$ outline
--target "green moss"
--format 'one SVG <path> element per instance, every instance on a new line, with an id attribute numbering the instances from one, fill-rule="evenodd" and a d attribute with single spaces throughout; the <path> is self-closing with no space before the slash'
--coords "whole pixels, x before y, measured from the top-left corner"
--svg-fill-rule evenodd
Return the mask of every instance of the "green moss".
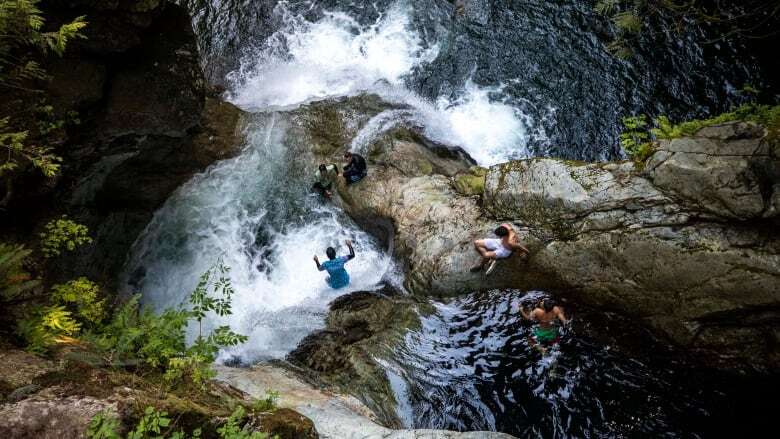
<path id="1" fill-rule="evenodd" d="M 453 182 L 454 187 L 457 192 L 466 196 L 481 195 L 484 193 L 486 176 L 488 171 L 487 169 L 476 166 L 470 168 L 468 173 L 457 174 Z"/>
<path id="2" fill-rule="evenodd" d="M 780 134 L 780 105 L 775 106 L 754 104 L 743 104 L 732 111 L 707 119 L 696 119 L 673 125 L 666 116 L 660 116 L 655 120 L 657 127 L 650 131 L 657 139 L 673 139 L 681 137 L 694 135 L 703 128 L 734 121 L 753 122 L 763 126 L 768 129 L 770 138 L 776 139 Z"/>

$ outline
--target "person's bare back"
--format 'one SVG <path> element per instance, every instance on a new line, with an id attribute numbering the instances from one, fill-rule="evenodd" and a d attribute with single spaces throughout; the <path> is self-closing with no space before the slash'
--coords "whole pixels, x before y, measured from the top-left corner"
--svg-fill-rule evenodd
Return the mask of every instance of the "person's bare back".
<path id="1" fill-rule="evenodd" d="M 566 324 L 568 320 L 566 318 L 561 307 L 555 305 L 549 312 L 544 310 L 541 306 L 536 308 L 529 314 L 529 319 L 537 321 L 540 325 L 544 327 L 548 327 L 553 324 L 558 319 L 561 323 Z"/>

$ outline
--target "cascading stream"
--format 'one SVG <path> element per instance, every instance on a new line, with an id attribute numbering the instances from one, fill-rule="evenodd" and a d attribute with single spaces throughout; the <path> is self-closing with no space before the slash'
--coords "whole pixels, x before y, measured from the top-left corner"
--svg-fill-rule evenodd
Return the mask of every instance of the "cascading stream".
<path id="1" fill-rule="evenodd" d="M 395 282 L 395 266 L 370 237 L 358 229 L 344 214 L 309 194 L 310 162 L 301 158 L 295 140 L 287 138 L 283 113 L 260 114 L 247 128 L 247 145 L 238 157 L 221 162 L 194 178 L 175 193 L 158 212 L 134 248 L 128 267 L 127 282 L 143 294 L 144 301 L 160 309 L 185 303 L 198 278 L 220 258 L 231 268 L 230 277 L 236 292 L 233 301 L 234 314 L 224 319 L 208 320 L 211 325 L 230 324 L 233 329 L 250 337 L 249 341 L 240 347 L 223 352 L 221 358 L 225 360 L 235 356 L 243 362 L 282 357 L 294 347 L 303 336 L 321 327 L 328 303 L 338 295 L 360 289 L 371 289 L 382 281 Z M 316 270 L 312 257 L 315 253 L 324 258 L 324 248 L 333 246 L 345 252 L 344 239 L 352 239 L 356 244 L 357 258 L 349 263 L 352 282 L 349 288 L 335 291 L 325 285 L 324 275 Z"/>

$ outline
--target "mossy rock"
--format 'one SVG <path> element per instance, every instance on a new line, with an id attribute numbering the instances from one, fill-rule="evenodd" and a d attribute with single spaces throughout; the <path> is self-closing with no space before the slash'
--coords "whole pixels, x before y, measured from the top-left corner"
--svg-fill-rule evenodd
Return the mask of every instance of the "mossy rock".
<path id="1" fill-rule="evenodd" d="M 269 436 L 281 439 L 316 439 L 319 437 L 314 425 L 310 419 L 291 409 L 287 408 L 280 408 L 272 412 L 260 414 L 256 416 L 254 424 L 256 424 L 255 430 L 269 434 Z"/>
<path id="2" fill-rule="evenodd" d="M 468 173 L 459 174 L 454 177 L 453 184 L 456 191 L 461 194 L 466 196 L 481 195 L 484 193 L 485 187 L 485 181 L 488 170 L 484 168 L 476 166 L 470 168 Z"/>
<path id="3" fill-rule="evenodd" d="M 1 404 L 6 401 L 7 396 L 11 394 L 13 392 L 14 388 L 11 384 L 6 381 L 2 379 L 0 379 L 0 404 Z"/>

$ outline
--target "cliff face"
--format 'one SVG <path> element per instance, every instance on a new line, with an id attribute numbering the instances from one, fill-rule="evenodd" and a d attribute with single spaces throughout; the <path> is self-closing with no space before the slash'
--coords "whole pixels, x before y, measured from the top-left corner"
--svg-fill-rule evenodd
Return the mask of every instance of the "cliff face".
<path id="1" fill-rule="evenodd" d="M 166 1 L 101 1 L 75 0 L 67 2 L 48 2 L 43 4 L 48 23 L 55 25 L 81 15 L 86 15 L 85 39 L 72 40 L 64 57 L 50 60 L 46 67 L 52 79 L 46 86 L 45 95 L 59 115 L 76 110 L 82 123 L 69 129 L 57 151 L 64 158 L 62 172 L 56 181 L 47 182 L 37 193 L 29 191 L 8 209 L 14 216 L 2 218 L 24 236 L 32 236 L 41 223 L 64 212 L 89 227 L 95 243 L 50 264 L 55 278 L 65 279 L 83 275 L 112 287 L 129 247 L 157 209 L 178 186 L 216 160 L 231 156 L 239 150 L 242 140 L 239 135 L 240 109 L 213 97 L 204 79 L 189 15 L 184 8 Z"/>
<path id="2" fill-rule="evenodd" d="M 780 157 L 776 146 L 767 141 L 761 128 L 747 124 L 735 123 L 703 129 L 695 136 L 662 143 L 642 171 L 629 162 L 591 164 L 550 159 L 515 160 L 485 170 L 467 169 L 467 163 L 439 158 L 415 141 L 398 140 L 373 151 L 369 177 L 359 184 L 340 188 L 345 209 L 362 222 L 372 218 L 392 221 L 396 251 L 407 263 L 407 289 L 418 295 L 443 296 L 494 288 L 542 289 L 635 317 L 653 330 L 718 367 L 776 370 L 780 365 L 776 333 L 780 307 L 780 236 L 777 232 Z M 532 254 L 501 261 L 491 276 L 468 271 L 478 260 L 471 241 L 492 235 L 492 229 L 505 220 L 513 223 Z"/>

